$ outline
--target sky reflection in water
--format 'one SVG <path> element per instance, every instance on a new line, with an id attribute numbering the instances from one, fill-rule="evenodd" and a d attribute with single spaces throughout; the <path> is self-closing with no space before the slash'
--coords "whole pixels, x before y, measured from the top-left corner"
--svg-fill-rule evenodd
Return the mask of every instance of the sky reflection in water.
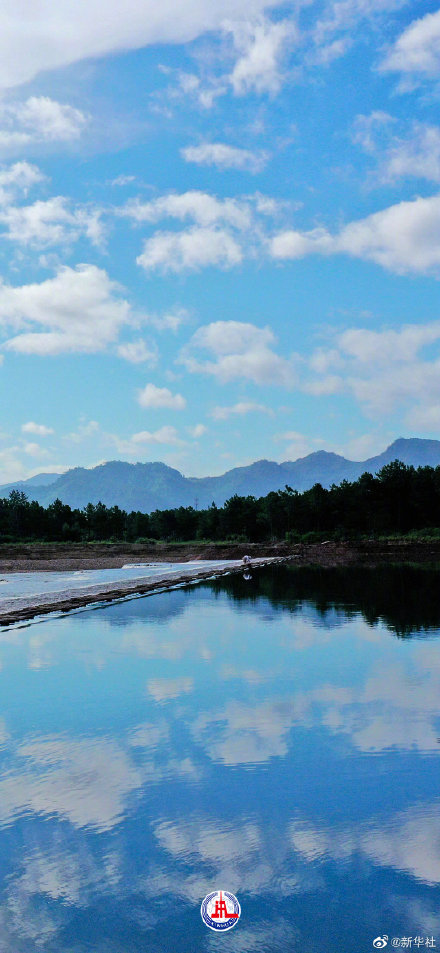
<path id="1" fill-rule="evenodd" d="M 438 898 L 440 871 L 439 765 L 440 613 L 436 573 L 401 569 L 325 572 L 279 568 L 257 572 L 250 583 L 234 577 L 0 632 L 0 948 L 3 953 L 86 953 L 175 953 L 210 951 L 223 944 L 232 953 L 305 950 L 311 953 L 363 953 L 380 933 L 395 936 L 435 935 L 440 949 Z M 225 941 L 205 928 L 198 913 L 202 898 L 220 886 L 239 896 L 243 917 Z"/>

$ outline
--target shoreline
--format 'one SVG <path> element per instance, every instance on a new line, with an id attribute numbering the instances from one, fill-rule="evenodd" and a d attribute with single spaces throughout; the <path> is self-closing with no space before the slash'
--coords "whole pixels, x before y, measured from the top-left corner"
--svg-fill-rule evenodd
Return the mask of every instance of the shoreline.
<path id="1" fill-rule="evenodd" d="M 427 563 L 440 562 L 440 539 L 416 541 L 403 538 L 391 538 L 383 540 L 340 541 L 326 540 L 322 542 L 302 543 L 273 542 L 267 543 L 158 543 L 154 545 L 138 543 L 54 543 L 0 544 L 0 573 L 67 571 L 102 569 L 118 569 L 131 562 L 146 563 L 236 560 L 240 561 L 245 553 L 249 554 L 252 560 L 265 559 L 292 558 L 297 566 L 315 565 L 324 567 L 349 566 L 374 566 L 381 563 L 398 562 Z"/>
<path id="2" fill-rule="evenodd" d="M 16 599 L 18 605 L 14 606 L 14 599 L 7 601 L 3 608 L 0 601 L 0 628 L 54 612 L 67 612 L 74 609 L 109 602 L 131 596 L 145 595 L 233 573 L 243 573 L 247 568 L 241 561 L 236 565 L 206 567 L 202 570 L 194 569 L 171 576 L 170 574 L 154 578 L 150 576 L 148 581 L 143 577 L 130 579 L 125 582 L 103 583 L 87 586 L 75 593 L 71 590 L 48 593 L 44 596 L 21 596 Z M 254 559 L 251 564 L 254 569 L 289 561 L 289 556 L 274 557 Z"/>

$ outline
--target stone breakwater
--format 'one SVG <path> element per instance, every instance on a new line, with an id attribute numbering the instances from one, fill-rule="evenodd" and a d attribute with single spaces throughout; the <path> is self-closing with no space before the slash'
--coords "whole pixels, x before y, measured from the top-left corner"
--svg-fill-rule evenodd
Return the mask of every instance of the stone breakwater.
<path id="1" fill-rule="evenodd" d="M 244 572 L 249 568 L 241 561 L 232 561 L 228 566 L 213 562 L 211 566 L 202 568 L 189 568 L 179 572 L 169 570 L 162 575 L 146 576 L 110 583 L 102 583 L 95 585 L 86 585 L 77 590 L 63 589 L 50 593 L 14 597 L 0 601 L 0 623 L 2 627 L 53 612 L 64 612 L 89 605 L 121 599 L 125 597 L 148 594 L 232 573 Z M 288 561 L 292 557 L 284 556 L 252 559 L 252 569 Z"/>

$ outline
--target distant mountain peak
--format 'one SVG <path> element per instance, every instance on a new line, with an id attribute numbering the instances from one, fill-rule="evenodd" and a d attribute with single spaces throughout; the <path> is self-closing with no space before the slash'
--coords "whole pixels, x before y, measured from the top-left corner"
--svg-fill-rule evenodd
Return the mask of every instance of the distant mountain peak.
<path id="1" fill-rule="evenodd" d="M 76 467 L 62 474 L 41 474 L 41 484 L 36 476 L 27 481 L 0 486 L 0 496 L 7 496 L 12 489 L 24 491 L 28 496 L 46 506 L 58 498 L 72 507 L 81 509 L 89 503 L 103 502 L 108 506 L 116 505 L 128 511 L 137 510 L 148 512 L 181 506 L 209 507 L 212 502 L 221 505 L 234 494 L 260 496 L 284 488 L 285 484 L 302 492 L 319 482 L 324 488 L 345 480 L 354 481 L 365 471 L 376 473 L 385 465 L 396 459 L 413 466 L 440 466 L 440 441 L 420 438 L 407 438 L 399 437 L 380 454 L 360 462 L 351 461 L 331 451 L 318 450 L 296 460 L 279 463 L 265 459 L 258 460 L 247 466 L 236 467 L 218 476 L 206 477 L 186 477 L 179 471 L 160 461 L 131 463 L 119 460 L 102 463 L 92 468 Z"/>

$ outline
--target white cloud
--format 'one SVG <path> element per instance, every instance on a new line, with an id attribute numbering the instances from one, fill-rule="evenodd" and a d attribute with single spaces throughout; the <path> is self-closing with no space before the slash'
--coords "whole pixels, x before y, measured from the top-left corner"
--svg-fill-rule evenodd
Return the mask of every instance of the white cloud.
<path id="1" fill-rule="evenodd" d="M 102 350 L 117 339 L 121 326 L 132 323 L 134 319 L 129 303 L 120 296 L 119 286 L 111 280 L 105 271 L 91 264 L 83 264 L 72 268 L 66 266 L 59 269 L 56 276 L 42 282 L 15 287 L 0 282 L 0 323 L 9 331 L 14 330 L 20 332 L 5 342 L 6 349 L 21 353 L 47 355 L 71 351 L 94 352 Z"/>
<path id="2" fill-rule="evenodd" d="M 191 190 L 184 193 L 172 193 L 157 198 L 148 202 L 141 202 L 137 199 L 127 203 L 120 213 L 129 217 L 138 222 L 155 222 L 168 218 L 176 219 L 182 221 L 190 219 L 200 226 L 212 226 L 220 223 L 224 223 L 240 229 L 248 227 L 250 223 L 250 213 L 248 205 L 233 198 L 219 199 L 211 194 L 195 190 Z"/>
<path id="3" fill-rule="evenodd" d="M 309 254 L 317 253 L 326 255 L 344 253 L 357 258 L 374 261 L 391 271 L 399 273 L 412 272 L 436 272 L 440 265 L 440 194 L 425 198 L 417 198 L 411 201 L 403 201 L 343 227 L 338 234 L 332 234 L 325 229 L 319 228 L 306 232 L 288 230 L 278 233 L 269 244 L 269 253 L 276 259 L 297 259 Z"/>
<path id="4" fill-rule="evenodd" d="M 290 20 L 272 22 L 262 17 L 255 21 L 237 21 L 224 24 L 224 30 L 232 34 L 235 48 L 240 53 L 229 79 L 236 95 L 243 95 L 253 90 L 257 93 L 267 92 L 276 93 L 282 84 L 283 78 L 281 67 L 286 48 L 297 40 L 298 34 L 295 24 Z"/>
<path id="5" fill-rule="evenodd" d="M 24 444 L 23 450 L 26 455 L 33 457 L 37 457 L 47 456 L 48 452 L 38 444 L 34 442 L 28 442 Z"/>
<path id="6" fill-rule="evenodd" d="M 382 176 L 390 180 L 405 177 L 416 177 L 423 178 L 429 181 L 440 182 L 440 127 L 417 123 L 413 123 L 412 134 L 406 139 L 396 140 L 390 147 L 382 165 Z"/>
<path id="7" fill-rule="evenodd" d="M 158 350 L 156 345 L 147 344 L 143 339 L 138 339 L 140 340 L 124 343 L 118 346 L 117 351 L 118 355 L 124 359 L 134 364 L 147 362 L 152 366 L 156 365 L 158 358 Z"/>
<path id="8" fill-rule="evenodd" d="M 273 412 L 264 405 L 251 401 L 244 401 L 228 406 L 216 406 L 209 415 L 217 420 L 225 420 L 232 416 L 237 415 L 241 416 L 251 412 L 259 412 L 269 414 Z"/>
<path id="9" fill-rule="evenodd" d="M 142 254 L 138 256 L 137 262 L 147 270 L 155 269 L 178 272 L 186 270 L 196 270 L 211 265 L 227 268 L 240 264 L 245 254 L 249 257 L 257 255 L 260 249 L 268 217 L 277 216 L 284 204 L 259 193 L 231 198 L 219 198 L 214 195 L 196 190 L 190 190 L 183 193 L 169 193 L 145 203 L 136 198 L 117 211 L 118 215 L 129 217 L 136 223 L 153 223 L 170 218 L 179 221 L 189 221 L 194 223 L 182 231 L 157 231 L 145 241 Z"/>
<path id="10" fill-rule="evenodd" d="M 325 352 L 320 348 L 318 363 L 313 355 L 309 365 L 315 372 L 324 374 L 334 366 L 338 369 L 336 390 L 350 392 L 367 412 L 375 417 L 390 414 L 397 409 L 406 411 L 409 426 L 437 431 L 440 420 L 438 408 L 440 404 L 440 321 L 425 324 L 404 326 L 397 331 L 393 330 L 374 331 L 366 328 L 351 328 L 336 337 L 335 344 L 327 351 L 327 366 L 325 362 Z M 309 381 L 303 386 L 307 392 L 318 392 Z M 431 348 L 431 353 L 426 355 L 422 352 L 426 348 Z"/>
<path id="11" fill-rule="evenodd" d="M 94 245 L 100 246 L 105 238 L 99 210 L 90 210 L 85 207 L 71 210 L 69 200 L 61 196 L 57 196 L 44 201 L 39 200 L 28 206 L 8 206 L 0 212 L 0 221 L 5 227 L 4 237 L 18 244 L 45 247 L 52 245 L 65 244 L 79 239 L 81 235 L 86 235 Z"/>
<path id="12" fill-rule="evenodd" d="M 188 146 L 182 149 L 181 153 L 186 161 L 202 165 L 215 166 L 221 169 L 232 169 L 247 170 L 255 174 L 262 170 L 267 162 L 269 156 L 264 152 L 253 152 L 247 149 L 240 148 L 217 142 L 206 142 L 195 146 Z"/>
<path id="13" fill-rule="evenodd" d="M 158 232 L 145 242 L 143 252 L 136 260 L 146 271 L 157 269 L 164 272 L 178 272 L 188 270 L 198 270 L 203 267 L 215 265 L 225 268 L 232 267 L 241 263 L 243 256 L 241 247 L 230 233 L 224 229 L 219 228 L 194 227 L 178 233 L 172 232 Z"/>
<path id="14" fill-rule="evenodd" d="M 188 311 L 183 308 L 178 308 L 162 314 L 149 314 L 146 320 L 159 331 L 166 331 L 170 330 L 176 332 L 183 322 L 184 323 L 188 317 Z"/>
<path id="15" fill-rule="evenodd" d="M 270 328 L 259 328 L 252 324 L 233 321 L 218 321 L 202 327 L 194 334 L 188 346 L 182 350 L 179 362 L 184 364 L 190 372 L 200 372 L 210 374 L 218 378 L 223 383 L 239 378 L 249 379 L 259 384 L 276 384 L 289 387 L 294 383 L 295 375 L 292 363 L 276 354 L 271 347 L 275 342 L 275 337 Z M 201 360 L 196 356 L 199 351 L 208 351 L 214 360 Z"/>
<path id="16" fill-rule="evenodd" d="M 382 71 L 394 71 L 409 75 L 429 78 L 437 76 L 440 71 L 440 11 L 428 14 L 417 20 L 413 21 L 399 37 L 390 50 L 381 67 Z"/>
<path id="17" fill-rule="evenodd" d="M 22 425 L 21 430 L 25 433 L 29 433 L 38 436 L 46 436 L 54 433 L 53 428 L 47 426 L 42 424 L 38 424 L 32 421 L 30 421 Z"/>
<path id="18" fill-rule="evenodd" d="M 0 150 L 9 151 L 23 148 L 33 143 L 67 142 L 77 140 L 80 136 L 88 120 L 87 116 L 81 111 L 67 104 L 63 104 L 43 96 L 31 96 L 25 102 L 0 103 Z"/>
<path id="19" fill-rule="evenodd" d="M 122 174 L 112 180 L 110 184 L 115 187 L 124 187 L 131 184 L 136 181 L 136 176 L 132 175 Z"/>
<path id="20" fill-rule="evenodd" d="M 5 204 L 10 203 L 18 195 L 27 195 L 29 190 L 35 185 L 43 181 L 45 177 L 41 171 L 34 165 L 32 165 L 25 161 L 21 161 L 7 167 L 0 169 L 0 203 Z"/>
<path id="21" fill-rule="evenodd" d="M 186 404 L 186 400 L 182 395 L 178 394 L 173 395 L 169 389 L 165 388 L 160 388 L 149 382 L 142 390 L 138 392 L 138 401 L 141 406 L 145 408 L 164 408 L 176 410 L 181 410 L 185 408 Z"/>
<path id="22" fill-rule="evenodd" d="M 133 434 L 131 438 L 132 443 L 136 445 L 143 444 L 180 444 L 181 442 L 175 428 L 171 426 L 163 426 L 154 432 L 144 431 Z"/>
<path id="23" fill-rule="evenodd" d="M 206 433 L 208 429 L 205 425 L 200 423 L 192 427 L 187 428 L 188 433 L 195 439 L 198 439 Z"/>
<path id="24" fill-rule="evenodd" d="M 418 431 L 440 433 L 440 394 L 438 401 L 430 405 L 426 405 L 422 404 L 411 408 L 407 415 L 407 422 L 410 427 Z"/>
<path id="25" fill-rule="evenodd" d="M 159 4 L 153 0 L 126 0 L 122 17 L 120 4 L 113 0 L 89 0 L 86 16 L 78 16 L 78 8 L 74 0 L 60 0 L 56 5 L 47 0 L 26 7 L 26 29 L 23 29 L 23 8 L 12 0 L 3 0 L 3 20 L 0 38 L 0 86 L 9 87 L 29 81 L 40 71 L 55 69 L 86 58 L 103 56 L 108 53 L 136 49 L 155 43 L 185 43 L 209 31 L 220 29 L 225 18 L 256 17 L 264 10 L 279 5 L 279 0 L 210 0 L 209 4 L 201 0 L 186 0 L 178 5 L 172 0 L 164 0 Z"/>
<path id="26" fill-rule="evenodd" d="M 358 25 L 363 21 L 367 21 L 366 26 L 391 11 L 404 5 L 405 0 L 330 0 L 324 7 L 324 14 L 316 23 L 312 35 L 315 48 L 306 58 L 308 63 L 327 65 L 340 56 L 344 55 L 359 35 L 365 36 L 365 27 L 361 32 Z"/>
<path id="27" fill-rule="evenodd" d="M 353 141 L 361 146 L 368 153 L 377 159 L 377 176 L 380 182 L 391 182 L 402 178 L 415 177 L 434 182 L 440 182 L 440 127 L 415 121 L 410 126 L 409 132 L 400 135 L 396 133 L 396 120 L 386 113 L 374 112 L 368 116 L 359 115 L 354 124 Z"/>

